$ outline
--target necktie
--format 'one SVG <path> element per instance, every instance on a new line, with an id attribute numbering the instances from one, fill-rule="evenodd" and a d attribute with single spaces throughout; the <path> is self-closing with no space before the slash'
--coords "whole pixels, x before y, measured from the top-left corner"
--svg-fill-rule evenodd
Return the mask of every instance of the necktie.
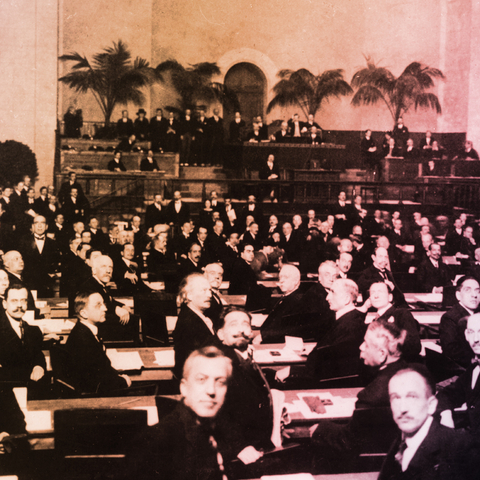
<path id="1" fill-rule="evenodd" d="M 223 461 L 223 457 L 218 449 L 218 445 L 213 435 L 209 435 L 209 441 L 213 449 L 216 454 L 217 463 L 222 476 L 222 480 L 228 480 L 228 478 L 225 473 L 225 469 Z"/>
<path id="2" fill-rule="evenodd" d="M 474 365 L 479 366 L 480 364 L 480 359 L 477 357 L 476 357 L 472 359 L 471 360 L 472 365 Z"/>
<path id="3" fill-rule="evenodd" d="M 24 333 L 25 327 L 23 319 L 22 321 L 21 319 L 19 323 L 20 325 L 20 331 L 21 333 L 20 338 L 23 345 L 24 339 Z"/>
<path id="4" fill-rule="evenodd" d="M 404 453 L 407 447 L 407 446 L 404 440 L 403 439 L 399 446 L 397 453 L 395 455 L 395 459 L 399 464 L 403 471 L 402 465 Z"/>

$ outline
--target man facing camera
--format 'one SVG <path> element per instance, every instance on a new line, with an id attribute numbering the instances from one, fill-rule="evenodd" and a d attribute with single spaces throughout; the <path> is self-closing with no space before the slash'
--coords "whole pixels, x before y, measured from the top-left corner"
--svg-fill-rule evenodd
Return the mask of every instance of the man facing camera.
<path id="1" fill-rule="evenodd" d="M 389 383 L 389 391 L 390 403 L 394 421 L 402 433 L 393 444 L 385 460 L 378 478 L 379 480 L 408 479 L 456 479 L 468 478 L 465 474 L 468 468 L 468 460 L 472 458 L 469 452 L 469 440 L 466 435 L 439 424 L 433 417 L 437 404 L 435 396 L 435 384 L 428 371 L 423 365 L 412 364 L 411 366 L 397 372 L 391 379 Z"/>
<path id="2" fill-rule="evenodd" d="M 22 320 L 27 308 L 27 302 L 28 294 L 27 289 L 20 286 L 11 286 L 5 291 L 3 303 L 4 312 L 0 317 L 0 379 L 4 381 L 11 381 L 24 383 L 30 380 L 37 382 L 44 377 L 46 366 L 45 358 L 42 352 L 43 335 L 38 327 L 30 325 Z"/>
<path id="3" fill-rule="evenodd" d="M 70 379 L 75 389 L 82 393 L 108 394 L 114 391 L 131 386 L 131 379 L 126 375 L 120 375 L 112 366 L 105 352 L 104 346 L 98 336 L 98 327 L 106 321 L 107 308 L 100 293 L 90 292 L 79 292 L 75 298 L 75 310 L 78 320 L 68 337 L 65 348 L 70 355 L 71 361 L 71 374 Z"/>
<path id="4" fill-rule="evenodd" d="M 225 423 L 221 417 L 220 412 L 227 394 L 227 386 L 232 374 L 231 360 L 215 347 L 211 346 L 197 350 L 190 354 L 184 365 L 180 389 L 182 399 L 174 411 L 165 417 L 157 424 L 141 433 L 132 444 L 131 458 L 132 464 L 127 478 L 134 478 L 148 480 L 160 476 L 166 479 L 227 479 L 228 463 L 235 455 L 237 437 L 229 424 Z"/>

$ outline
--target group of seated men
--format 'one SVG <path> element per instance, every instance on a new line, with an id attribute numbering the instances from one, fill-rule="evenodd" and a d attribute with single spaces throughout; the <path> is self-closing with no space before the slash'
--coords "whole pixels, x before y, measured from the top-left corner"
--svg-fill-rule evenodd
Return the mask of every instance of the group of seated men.
<path id="1" fill-rule="evenodd" d="M 228 198 L 221 203 L 214 191 L 211 197 L 212 212 L 194 230 L 188 207 L 178 191 L 167 208 L 159 194 L 147 211 L 144 229 L 140 217 L 133 217 L 129 229 L 120 231 L 113 224 L 104 234 L 94 216 L 67 224 L 69 248 L 62 247 L 56 230 L 51 230 L 46 217 L 34 211 L 30 233 L 23 229 L 17 216 L 8 236 L 16 235 L 15 249 L 4 248 L 2 284 L 0 371 L 5 381 L 44 382 L 46 369 L 40 330 L 24 322 L 25 311 L 35 308 L 31 291 L 42 292 L 49 272 L 61 271 L 61 286 L 72 300 L 73 311 L 78 320 L 65 345 L 72 361 L 72 381 L 79 391 L 102 394 L 131 387 L 131 379 L 113 370 L 100 341 L 113 333 L 128 335 L 134 313 L 113 298 L 117 294 L 130 295 L 151 289 L 147 280 L 161 280 L 178 293 L 179 313 L 173 336 L 175 355 L 174 373 L 179 380 L 183 403 L 176 412 L 145 433 L 140 442 L 158 442 L 158 450 L 144 448 L 134 456 L 134 463 L 152 451 L 165 453 L 146 460 L 147 468 L 181 469 L 187 475 L 195 469 L 229 469 L 228 460 L 237 457 L 245 464 L 263 462 L 263 451 L 270 447 L 273 419 L 271 388 L 316 388 L 331 378 L 358 377 L 362 387 L 353 417 L 347 425 L 323 424 L 311 430 L 314 465 L 328 465 L 354 456 L 365 442 L 374 441 L 377 435 L 392 441 L 397 430 L 388 428 L 390 405 L 394 420 L 403 434 L 386 461 L 382 478 L 392 478 L 415 468 L 420 479 L 438 468 L 457 479 L 468 462 L 459 454 L 477 450 L 468 437 L 438 425 L 439 418 L 444 425 L 453 426 L 451 411 L 466 402 L 471 434 L 478 437 L 475 390 L 478 376 L 480 317 L 476 315 L 480 302 L 475 248 L 467 255 L 462 278 L 456 281 L 456 304 L 442 316 L 439 335 L 444 357 L 466 371 L 435 397 L 435 389 L 426 368 L 409 365 L 421 361 L 420 327 L 410 312 L 395 277 L 402 271 L 392 260 L 391 250 L 407 253 L 394 238 L 404 228 L 400 214 L 391 225 L 383 217 L 364 215 L 360 199 L 349 205 L 342 191 L 327 220 L 320 222 L 313 210 L 279 226 L 271 216 L 266 223 L 253 195 L 240 213 Z M 405 221 L 421 262 L 412 262 L 424 291 L 438 291 L 452 284 L 453 277 L 441 260 L 442 247 L 453 254 L 462 253 L 461 243 L 475 238 L 475 225 L 459 217 L 451 229 L 433 232 L 433 227 L 416 215 L 411 222 Z M 274 373 L 260 370 L 251 357 L 251 343 L 283 343 L 286 336 L 296 336 L 316 343 L 304 366 L 288 367 Z M 229 293 L 253 295 L 262 289 L 258 275 L 265 270 L 279 273 L 280 298 L 263 303 L 267 316 L 256 336 L 252 330 L 250 314 L 240 308 L 226 308 L 220 289 L 224 276 L 230 281 Z M 198 447 L 206 451 L 200 460 L 196 450 L 178 448 L 184 438 L 164 449 L 165 435 L 188 435 L 197 418 L 215 418 L 220 411 L 224 422 L 235 439 L 225 442 L 226 432 L 199 431 Z M 365 428 L 362 409 L 388 410 L 384 422 L 377 422 L 376 428 Z M 219 374 L 212 368 L 192 376 L 192 370 L 214 364 L 233 365 Z M 312 263 L 319 280 L 311 284 L 301 284 L 301 274 L 312 271 Z M 45 258 L 50 249 L 58 256 L 53 271 Z M 313 241 L 318 255 L 307 258 L 297 254 L 310 249 Z M 367 327 L 365 319 L 369 309 L 378 313 Z M 203 386 L 207 400 L 201 401 L 199 378 Z M 425 453 L 426 447 L 436 449 L 434 458 Z M 404 450 L 400 462 L 394 463 L 399 450 Z"/>

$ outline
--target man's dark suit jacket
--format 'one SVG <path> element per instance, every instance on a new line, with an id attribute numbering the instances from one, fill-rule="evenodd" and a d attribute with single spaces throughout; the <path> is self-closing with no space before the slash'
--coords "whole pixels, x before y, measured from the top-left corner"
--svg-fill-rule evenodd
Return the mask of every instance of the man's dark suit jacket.
<path id="1" fill-rule="evenodd" d="M 229 289 L 228 291 L 229 295 L 241 295 L 248 294 L 253 288 L 257 287 L 257 280 L 256 275 L 251 266 L 247 264 L 244 258 L 238 257 L 232 265 Z"/>
<path id="2" fill-rule="evenodd" d="M 60 287 L 60 296 L 65 297 L 70 297 L 76 294 L 82 284 L 88 280 L 92 273 L 90 267 L 79 257 L 69 249 L 62 257 Z"/>
<path id="3" fill-rule="evenodd" d="M 374 283 L 380 282 L 384 282 L 384 279 L 380 273 L 380 271 L 372 265 L 362 272 L 359 278 L 357 283 L 364 302 L 369 298 L 369 290 L 370 286 Z M 392 291 L 394 304 L 398 307 L 402 307 L 407 305 L 405 298 L 403 294 L 399 289 L 396 283 L 392 274 L 389 270 L 385 269 L 386 274 L 388 279 L 395 285 L 393 292 Z"/>
<path id="4" fill-rule="evenodd" d="M 41 254 L 36 245 L 33 235 L 29 235 L 22 243 L 19 248 L 25 263 L 25 269 L 23 275 L 30 288 L 37 291 L 38 298 L 51 297 L 53 295 L 54 279 L 48 274 L 53 274 L 58 269 L 60 258 L 59 250 L 55 241 L 45 235 L 44 246 Z"/>
<path id="5" fill-rule="evenodd" d="M 202 319 L 184 303 L 181 308 L 173 335 L 173 339 L 175 355 L 175 366 L 173 370 L 178 379 L 182 378 L 182 372 L 184 363 L 191 352 L 203 346 L 208 342 L 212 340 L 213 335 Z"/>
<path id="6" fill-rule="evenodd" d="M 434 287 L 443 287 L 451 284 L 453 276 L 449 267 L 440 260 L 438 268 L 434 267 L 430 259 L 428 258 L 421 263 L 417 271 L 417 279 L 419 291 L 430 293 Z"/>
<path id="7" fill-rule="evenodd" d="M 420 328 L 418 323 L 409 310 L 392 306 L 383 314 L 377 320 L 381 321 L 382 320 L 388 323 L 393 322 L 399 329 L 406 330 L 407 334 L 402 350 L 402 355 L 405 360 L 411 362 L 418 361 L 418 356 L 421 350 L 421 343 L 419 333 Z"/>
<path id="8" fill-rule="evenodd" d="M 345 456 L 352 456 L 356 454 L 362 449 L 368 451 L 371 444 L 378 444 L 378 440 L 390 445 L 394 440 L 398 431 L 391 414 L 388 384 L 394 374 L 407 366 L 406 362 L 400 359 L 381 368 L 377 368 L 376 376 L 367 386 L 358 393 L 354 412 L 348 424 L 339 424 L 335 422 L 323 422 L 315 432 L 312 438 L 314 444 L 324 458 L 333 457 L 339 457 L 339 461 L 345 461 Z M 365 415 L 368 409 L 371 415 Z M 377 421 L 380 417 L 383 421 Z"/>
<path id="9" fill-rule="evenodd" d="M 152 290 L 141 280 L 141 270 L 138 264 L 136 266 L 131 264 L 127 266 L 123 258 L 114 263 L 114 267 L 112 279 L 117 284 L 117 295 L 132 296 L 140 292 L 147 293 Z M 137 280 L 135 284 L 129 279 L 125 277 L 126 273 L 137 274 Z"/>
<path id="10" fill-rule="evenodd" d="M 129 117 L 124 123 L 123 118 L 122 118 L 117 121 L 117 133 L 118 137 L 127 137 L 133 134 L 134 132 L 134 126 L 133 122 Z"/>
<path id="11" fill-rule="evenodd" d="M 0 388 L 0 410 L 2 414 L 0 417 L 0 432 L 6 432 L 10 434 L 26 434 L 26 425 L 24 415 L 19 406 L 13 391 L 9 386 L 5 385 Z"/>
<path id="12" fill-rule="evenodd" d="M 303 295 L 298 289 L 279 300 L 262 325 L 260 329 L 262 337 L 262 343 L 281 343 L 285 342 L 285 336 L 291 336 L 302 337 L 305 341 L 317 338 L 317 325 L 318 321 L 315 314 L 304 312 L 302 299 Z"/>
<path id="13" fill-rule="evenodd" d="M 71 362 L 71 375 L 70 379 L 74 387 L 81 393 L 110 393 L 115 390 L 122 389 L 127 387 L 127 383 L 112 366 L 104 350 L 103 346 L 95 337 L 91 330 L 78 320 L 68 337 L 65 347 L 70 356 Z"/>
<path id="14" fill-rule="evenodd" d="M 175 208 L 175 201 L 173 200 L 166 206 L 166 217 L 168 222 L 173 224 L 177 226 L 181 226 L 184 222 L 190 220 L 190 210 L 189 205 L 182 201 L 181 203 L 181 207 L 178 214 Z"/>
<path id="15" fill-rule="evenodd" d="M 208 437 L 212 435 L 216 441 L 225 465 L 233 458 L 236 450 L 240 451 L 237 446 L 235 432 L 218 417 L 215 422 L 202 422 L 190 408 L 180 403 L 173 412 L 161 419 L 159 423 L 146 429 L 137 436 L 132 443 L 130 458 L 131 462 L 127 478 L 135 478 L 139 480 L 149 480 L 159 477 L 171 480 L 222 480 L 222 475 L 219 469 L 216 452 L 212 447 Z"/>
<path id="16" fill-rule="evenodd" d="M 118 163 L 113 159 L 108 162 L 107 167 L 108 170 L 113 172 L 114 171 L 117 169 L 120 169 L 120 171 L 126 171 L 126 167 L 125 166 L 121 160 Z"/>
<path id="17" fill-rule="evenodd" d="M 473 390 L 471 386 L 473 371 L 476 365 L 471 364 L 464 373 L 460 375 L 456 381 L 439 391 L 437 395 L 438 400 L 437 413 L 446 410 L 451 410 L 462 406 L 465 402 L 467 406 L 467 411 L 471 432 L 477 435 L 480 431 L 480 382 L 478 379 Z"/>
<path id="18" fill-rule="evenodd" d="M 62 184 L 58 194 L 58 199 L 62 207 L 68 197 L 69 198 L 70 198 L 71 190 L 75 187 L 78 191 L 78 198 L 84 198 L 85 196 L 82 185 L 77 181 L 76 181 L 72 184 L 71 185 L 70 181 L 67 181 Z"/>
<path id="19" fill-rule="evenodd" d="M 202 273 L 201 265 L 199 263 L 196 267 L 195 264 L 188 258 L 186 259 L 182 257 L 179 262 L 178 273 L 178 283 L 179 283 L 188 275 L 192 273 Z"/>
<path id="20" fill-rule="evenodd" d="M 146 207 L 145 220 L 145 227 L 147 230 L 153 227 L 158 224 L 165 224 L 168 222 L 167 215 L 165 208 L 158 209 L 154 203 Z"/>
<path id="21" fill-rule="evenodd" d="M 0 378 L 2 381 L 27 382 L 30 378 L 33 368 L 38 365 L 46 370 L 46 364 L 42 349 L 43 336 L 39 328 L 35 326 L 31 326 L 24 322 L 24 328 L 23 339 L 21 340 L 11 325 L 6 313 L 2 310 L 0 317 Z"/>
<path id="22" fill-rule="evenodd" d="M 141 161 L 140 166 L 140 170 L 142 171 L 146 171 L 150 172 L 152 171 L 159 170 L 159 168 L 157 162 L 155 158 L 152 158 L 152 163 L 149 162 L 148 158 L 143 158 Z"/>
<path id="23" fill-rule="evenodd" d="M 319 380 L 329 378 L 341 377 L 358 374 L 359 368 L 359 348 L 363 341 L 366 330 L 366 326 L 364 320 L 366 315 L 354 309 L 336 320 L 332 327 L 317 344 L 313 350 L 308 356 L 306 364 L 306 371 L 309 376 Z"/>
<path id="24" fill-rule="evenodd" d="M 465 473 L 467 469 L 471 441 L 466 434 L 441 425 L 434 420 L 426 437 L 417 450 L 409 464 L 407 470 L 403 473 L 399 463 L 395 458 L 401 442 L 400 435 L 392 446 L 385 460 L 377 480 L 458 480 L 466 478 Z"/>
<path id="25" fill-rule="evenodd" d="M 326 299 L 328 293 L 324 287 L 319 283 L 316 283 L 306 291 L 302 299 L 303 311 L 316 314 L 317 322 L 317 335 L 315 339 L 317 342 L 333 327 L 335 320 L 335 313 L 330 308 L 329 304 Z"/>
<path id="26" fill-rule="evenodd" d="M 274 134 L 275 140 L 275 142 L 280 143 L 287 143 L 289 142 L 291 137 L 288 133 L 288 130 L 283 136 L 282 131 L 283 130 L 279 130 Z"/>
<path id="27" fill-rule="evenodd" d="M 442 353 L 454 361 L 462 367 L 466 368 L 471 364 L 471 360 L 474 356 L 469 344 L 466 339 L 464 334 L 466 326 L 466 322 L 460 320 L 470 315 L 468 311 L 458 303 L 453 306 L 441 317 L 439 330 L 440 344 L 442 348 Z"/>
<path id="28" fill-rule="evenodd" d="M 61 212 L 64 216 L 67 224 L 72 224 L 76 221 L 84 221 L 85 217 L 88 216 L 89 206 L 87 198 L 81 198 L 79 194 L 76 200 L 76 203 L 74 204 L 71 197 L 67 197 L 62 207 Z"/>
<path id="29" fill-rule="evenodd" d="M 462 234 L 458 234 L 455 228 L 447 233 L 445 240 L 445 254 L 450 255 L 454 255 L 461 251 L 461 246 L 463 238 L 464 238 Z"/>

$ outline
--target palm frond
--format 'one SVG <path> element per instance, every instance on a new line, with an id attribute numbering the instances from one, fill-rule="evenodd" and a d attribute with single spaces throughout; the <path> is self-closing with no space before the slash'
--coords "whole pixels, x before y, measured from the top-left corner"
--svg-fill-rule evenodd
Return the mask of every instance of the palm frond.
<path id="1" fill-rule="evenodd" d="M 431 93 L 418 94 L 415 100 L 415 109 L 420 108 L 431 109 L 436 110 L 437 114 L 441 114 L 442 110 L 441 105 L 438 98 L 435 94 Z"/>
<path id="2" fill-rule="evenodd" d="M 368 85 L 364 85 L 357 90 L 351 100 L 352 105 L 357 106 L 367 105 L 368 106 L 377 104 L 378 101 L 385 100 L 380 90 L 374 86 Z"/>

